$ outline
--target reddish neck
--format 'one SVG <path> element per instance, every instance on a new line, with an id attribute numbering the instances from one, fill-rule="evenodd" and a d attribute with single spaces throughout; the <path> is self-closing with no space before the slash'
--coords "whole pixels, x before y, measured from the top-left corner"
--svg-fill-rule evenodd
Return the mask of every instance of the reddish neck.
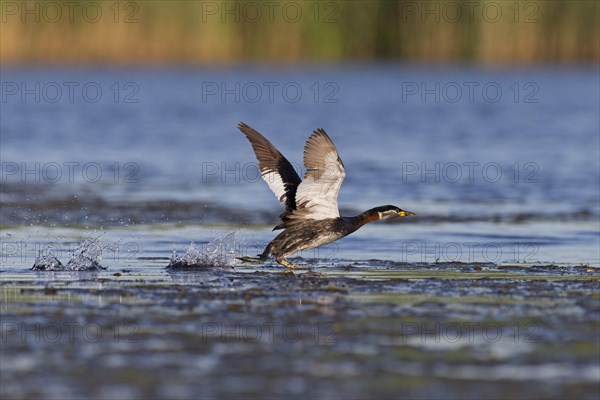
<path id="1" fill-rule="evenodd" d="M 380 219 L 379 213 L 373 209 L 371 209 L 362 213 L 355 217 L 354 217 L 357 221 L 360 227 L 370 222 L 376 221 Z"/>

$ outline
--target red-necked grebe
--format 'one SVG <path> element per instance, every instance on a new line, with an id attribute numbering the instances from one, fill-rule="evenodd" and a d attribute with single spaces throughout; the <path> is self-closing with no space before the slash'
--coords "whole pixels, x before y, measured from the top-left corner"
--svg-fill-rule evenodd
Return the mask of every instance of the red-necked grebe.
<path id="1" fill-rule="evenodd" d="M 257 158 L 262 177 L 286 209 L 280 216 L 282 222 L 272 230 L 284 229 L 265 249 L 257 258 L 240 256 L 240 260 L 248 262 L 264 262 L 271 253 L 278 263 L 289 268 L 299 267 L 289 262 L 285 258 L 297 252 L 331 243 L 352 233 L 367 223 L 378 220 L 416 215 L 392 205 L 376 207 L 354 217 L 340 217 L 337 201 L 339 190 L 345 177 L 345 169 L 334 144 L 324 130 L 318 129 L 309 137 L 304 148 L 304 164 L 307 171 L 302 181 L 288 160 L 261 134 L 242 122 L 237 126 L 250 142 Z"/>

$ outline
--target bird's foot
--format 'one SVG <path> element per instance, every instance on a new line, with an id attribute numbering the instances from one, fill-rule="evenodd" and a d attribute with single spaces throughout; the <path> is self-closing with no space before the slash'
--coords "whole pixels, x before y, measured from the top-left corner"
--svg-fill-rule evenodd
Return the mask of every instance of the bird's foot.
<path id="1" fill-rule="evenodd" d="M 278 259 L 280 260 L 276 260 L 279 264 L 291 269 L 299 268 L 303 268 L 302 267 L 298 265 L 287 261 L 288 260 L 282 259 Z"/>
<path id="2" fill-rule="evenodd" d="M 257 263 L 265 261 L 264 259 L 257 257 L 236 257 L 236 259 L 237 259 L 244 262 Z"/>

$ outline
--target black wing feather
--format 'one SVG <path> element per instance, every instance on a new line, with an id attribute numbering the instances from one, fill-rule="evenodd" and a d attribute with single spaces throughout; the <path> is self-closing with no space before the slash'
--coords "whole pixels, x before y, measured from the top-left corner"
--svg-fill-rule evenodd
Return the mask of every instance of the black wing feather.
<path id="1" fill-rule="evenodd" d="M 284 187 L 284 193 L 280 195 L 278 200 L 284 204 L 285 208 L 285 212 L 280 216 L 283 222 L 286 220 L 286 215 L 296 209 L 296 193 L 298 185 L 301 183 L 301 179 L 291 164 L 277 149 L 271 142 L 247 124 L 241 122 L 237 125 L 241 132 L 245 134 L 252 146 L 259 164 L 259 168 L 263 177 L 272 190 L 278 195 L 272 183 L 267 180 L 266 174 L 275 173 L 280 177 Z"/>

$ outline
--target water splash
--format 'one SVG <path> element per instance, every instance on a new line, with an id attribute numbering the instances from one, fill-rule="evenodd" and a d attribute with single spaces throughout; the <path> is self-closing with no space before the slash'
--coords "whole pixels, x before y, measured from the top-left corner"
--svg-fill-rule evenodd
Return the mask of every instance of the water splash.
<path id="1" fill-rule="evenodd" d="M 106 269 L 106 267 L 101 266 L 100 262 L 102 255 L 103 248 L 100 243 L 101 239 L 99 237 L 95 238 L 88 238 L 75 250 L 67 264 L 67 269 L 79 271 Z"/>
<path id="2" fill-rule="evenodd" d="M 39 251 L 33 266 L 31 270 L 46 270 L 50 271 L 59 270 L 65 270 L 66 268 L 58 259 L 56 256 L 49 252 Z"/>
<path id="3" fill-rule="evenodd" d="M 212 267 L 231 268 L 235 266 L 237 262 L 235 249 L 237 242 L 236 232 L 232 232 L 222 237 L 217 237 L 205 246 L 201 248 L 197 246 L 192 242 L 184 254 L 179 255 L 174 251 L 167 268 L 208 268 Z"/>
<path id="4" fill-rule="evenodd" d="M 48 251 L 40 251 L 31 270 L 59 271 L 63 270 L 80 271 L 90 271 L 102 269 L 107 269 L 100 264 L 102 256 L 102 251 L 109 246 L 101 247 L 101 240 L 100 236 L 95 238 L 89 238 L 83 241 L 74 251 L 66 265 L 63 265 L 58 258 Z"/>

